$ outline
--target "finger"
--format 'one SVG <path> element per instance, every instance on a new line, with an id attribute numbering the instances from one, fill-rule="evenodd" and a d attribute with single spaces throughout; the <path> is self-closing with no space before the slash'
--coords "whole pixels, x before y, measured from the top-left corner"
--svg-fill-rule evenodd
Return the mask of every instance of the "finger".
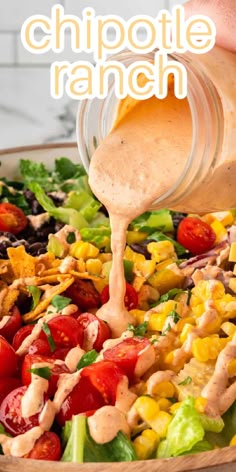
<path id="1" fill-rule="evenodd" d="M 236 0 L 190 0 L 184 4 L 185 11 L 186 13 L 186 17 L 196 14 L 202 14 L 206 15 L 212 19 L 215 24 L 217 33 L 216 38 L 216 43 L 220 46 L 228 49 L 232 51 L 236 52 Z"/>

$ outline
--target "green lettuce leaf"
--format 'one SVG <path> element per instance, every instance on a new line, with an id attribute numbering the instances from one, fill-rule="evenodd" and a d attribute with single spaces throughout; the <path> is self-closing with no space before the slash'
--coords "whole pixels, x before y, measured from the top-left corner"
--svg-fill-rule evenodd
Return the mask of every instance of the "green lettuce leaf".
<path id="1" fill-rule="evenodd" d="M 110 239 L 111 231 L 110 227 L 103 227 L 93 228 L 89 227 L 91 228 L 82 228 L 80 232 L 82 237 L 83 241 L 87 241 L 92 243 L 97 247 L 100 249 L 104 247 L 106 251 L 109 252 L 110 248 Z"/>
<path id="2" fill-rule="evenodd" d="M 101 206 L 101 204 L 90 194 L 85 191 L 71 191 L 68 196 L 65 202 L 64 207 L 67 208 L 72 208 L 78 210 L 83 217 L 89 222 L 91 222 L 96 215 Z"/>
<path id="3" fill-rule="evenodd" d="M 157 453 L 157 458 L 172 457 L 178 456 L 186 452 L 191 451 L 196 444 L 203 440 L 205 433 L 200 417 L 194 405 L 194 398 L 189 397 L 182 402 L 168 428 L 166 439 L 160 443 Z"/>
<path id="4" fill-rule="evenodd" d="M 138 460 L 133 446 L 131 442 L 122 432 L 118 432 L 117 436 L 110 442 L 103 444 L 98 444 L 91 438 L 87 424 L 87 418 L 82 415 L 77 415 L 72 417 L 71 426 L 71 432 L 68 424 L 67 423 L 62 434 L 64 442 L 66 437 L 68 438 L 66 447 L 61 460 L 64 462 L 75 462 L 79 463 L 86 462 L 114 462 L 131 461 Z"/>
<path id="5" fill-rule="evenodd" d="M 55 169 L 54 171 L 57 176 L 62 182 L 66 180 L 74 178 L 75 179 L 76 179 L 86 174 L 86 172 L 84 168 L 81 164 L 75 164 L 69 159 L 65 157 L 61 157 L 61 158 L 55 160 Z"/>
<path id="6" fill-rule="evenodd" d="M 130 227 L 134 230 L 145 232 L 152 233 L 157 230 L 165 232 L 173 232 L 174 228 L 171 213 L 168 209 L 156 210 L 158 211 L 146 212 L 140 216 L 134 219 L 130 225 Z"/>

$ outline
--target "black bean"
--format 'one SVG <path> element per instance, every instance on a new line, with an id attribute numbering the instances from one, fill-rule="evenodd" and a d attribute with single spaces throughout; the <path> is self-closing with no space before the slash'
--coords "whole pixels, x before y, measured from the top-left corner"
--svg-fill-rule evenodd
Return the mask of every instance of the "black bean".
<path id="1" fill-rule="evenodd" d="M 26 188 L 23 192 L 23 194 L 26 200 L 29 204 L 35 199 L 35 195 L 34 194 L 31 190 L 27 189 Z"/>
<path id="2" fill-rule="evenodd" d="M 31 204 L 31 211 L 33 215 L 37 215 L 43 213 L 44 211 L 43 207 L 42 207 L 36 199 L 34 199 Z"/>
<path id="3" fill-rule="evenodd" d="M 39 248 L 36 255 L 38 255 L 38 256 L 47 252 L 47 251 L 46 247 L 42 247 L 40 250 Z"/>
<path id="4" fill-rule="evenodd" d="M 64 223 L 58 222 L 56 222 L 54 228 L 54 232 L 58 232 L 64 225 Z"/>
<path id="5" fill-rule="evenodd" d="M 139 243 L 134 243 L 130 245 L 130 246 L 132 250 L 145 256 L 146 259 L 151 259 L 151 255 L 148 251 L 147 249 L 147 245 L 152 241 L 150 238 L 149 240 L 145 240 Z"/>
<path id="6" fill-rule="evenodd" d="M 38 240 L 43 240 L 47 239 L 49 234 L 52 233 L 54 233 L 54 227 L 50 226 L 45 226 L 35 231 L 35 235 Z"/>
<path id="7" fill-rule="evenodd" d="M 0 231 L 0 237 L 3 236 L 9 239 L 9 241 L 13 241 L 11 242 L 17 241 L 17 237 L 13 234 L 9 232 L 6 232 Z"/>
<path id="8" fill-rule="evenodd" d="M 182 220 L 188 215 L 184 213 L 177 213 L 172 216 L 172 218 L 174 227 L 176 230 Z"/>

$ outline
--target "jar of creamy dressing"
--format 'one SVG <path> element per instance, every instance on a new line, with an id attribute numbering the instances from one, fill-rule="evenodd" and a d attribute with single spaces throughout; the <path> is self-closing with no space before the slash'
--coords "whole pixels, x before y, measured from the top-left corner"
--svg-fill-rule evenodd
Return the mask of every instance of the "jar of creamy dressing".
<path id="1" fill-rule="evenodd" d="M 178 100 L 171 91 L 166 99 L 160 100 L 155 97 L 142 101 L 135 102 L 134 99 L 128 98 L 120 102 L 114 94 L 114 80 L 110 79 L 108 96 L 105 100 L 95 99 L 81 102 L 78 113 L 77 132 L 79 149 L 83 163 L 88 171 L 90 161 L 95 151 L 99 153 L 101 147 L 104 155 L 108 155 L 104 164 L 104 177 L 106 172 L 108 160 L 111 161 L 113 179 L 122 179 L 119 188 L 124 188 L 125 172 L 132 166 L 132 172 L 127 173 L 127 185 L 134 185 L 135 180 L 138 187 L 143 186 L 143 192 L 149 191 L 150 209 L 164 208 L 195 213 L 236 208 L 236 195 L 234 188 L 236 181 L 236 54 L 215 46 L 212 51 L 203 55 L 195 55 L 187 53 L 183 55 L 171 55 L 171 58 L 180 61 L 186 67 L 188 75 L 188 99 Z M 153 62 L 154 54 L 138 55 L 126 51 L 110 58 L 121 61 L 126 67 L 135 61 L 146 60 Z M 123 161 L 117 157 L 123 155 Z"/>

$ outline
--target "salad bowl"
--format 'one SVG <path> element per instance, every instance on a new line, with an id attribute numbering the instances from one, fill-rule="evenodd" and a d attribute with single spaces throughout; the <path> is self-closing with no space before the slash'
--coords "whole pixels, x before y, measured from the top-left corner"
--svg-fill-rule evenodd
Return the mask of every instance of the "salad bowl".
<path id="1" fill-rule="evenodd" d="M 236 447 L 227 447 L 222 449 L 215 449 L 212 451 L 191 455 L 168 459 L 156 459 L 145 461 L 140 460 L 128 463 L 88 463 L 80 464 L 32 460 L 28 459 L 19 459 L 7 456 L 0 455 L 0 472 L 39 472 L 42 467 L 48 472 L 107 472 L 111 470 L 115 472 L 122 472 L 125 466 L 127 472 L 144 472 L 148 470 L 151 472 L 185 472 L 189 471 L 208 472 L 228 472 L 236 470 Z M 73 162 L 78 163 L 80 160 L 76 143 L 61 143 L 38 146 L 34 146 L 8 149 L 0 151 L 1 171 L 1 175 L 6 177 L 11 180 L 19 178 L 18 171 L 19 159 L 28 159 L 33 161 L 42 162 L 50 168 L 50 163 L 53 163 L 56 158 L 63 156 L 70 158 Z"/>

